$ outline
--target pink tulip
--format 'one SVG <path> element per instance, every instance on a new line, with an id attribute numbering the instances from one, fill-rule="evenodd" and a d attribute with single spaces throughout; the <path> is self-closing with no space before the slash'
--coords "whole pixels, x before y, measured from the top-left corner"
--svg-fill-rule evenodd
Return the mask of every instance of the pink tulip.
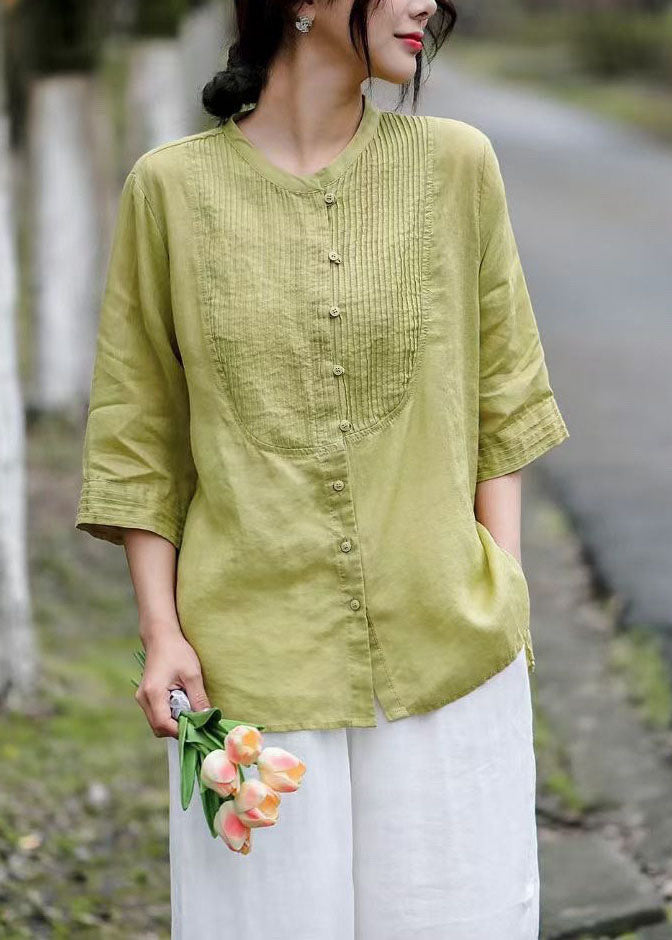
<path id="1" fill-rule="evenodd" d="M 238 768 L 234 762 L 230 760 L 225 750 L 221 749 L 215 749 L 207 754 L 202 761 L 200 774 L 203 784 L 216 792 L 222 797 L 226 797 L 237 792 L 240 784 Z"/>
<path id="2" fill-rule="evenodd" d="M 261 780 L 278 792 L 291 792 L 299 789 L 306 766 L 300 759 L 285 749 L 275 746 L 268 746 L 263 749 L 259 755 L 257 763 Z"/>
<path id="3" fill-rule="evenodd" d="M 234 762 L 246 766 L 255 763 L 263 745 L 262 736 L 259 730 L 253 726 L 240 724 L 236 726 L 229 731 L 226 737 L 224 746 L 229 759 Z"/>
<path id="4" fill-rule="evenodd" d="M 232 851 L 248 854 L 251 848 L 251 831 L 236 814 L 232 800 L 227 800 L 221 804 L 214 817 L 214 827 L 218 834 Z"/>
<path id="5" fill-rule="evenodd" d="M 247 778 L 241 785 L 239 790 L 234 799 L 235 811 L 242 822 L 249 827 L 264 827 L 276 824 L 278 817 L 278 808 L 280 801 L 280 795 L 273 789 L 258 778 Z"/>

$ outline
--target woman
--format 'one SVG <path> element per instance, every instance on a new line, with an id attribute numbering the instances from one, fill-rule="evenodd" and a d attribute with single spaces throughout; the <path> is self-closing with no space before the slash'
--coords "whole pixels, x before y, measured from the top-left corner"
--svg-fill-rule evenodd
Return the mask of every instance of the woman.
<path id="1" fill-rule="evenodd" d="M 156 148 L 138 159 L 124 186 L 102 310 L 76 526 L 125 547 L 138 604 L 147 667 L 137 697 L 156 736 L 168 738 L 173 938 L 313 940 L 531 940 L 538 936 L 539 887 L 535 819 L 535 769 L 528 669 L 534 669 L 527 584 L 520 560 L 520 469 L 569 436 L 551 387 L 510 221 L 498 162 L 488 136 L 471 125 L 451 119 L 380 111 L 360 90 L 361 81 L 372 75 L 418 91 L 422 50 L 436 50 L 456 21 L 453 4 L 431 0 L 237 0 L 237 36 L 226 67 L 204 89 L 203 102 L 218 126 Z M 194 710 L 217 704 L 227 717 L 265 726 L 264 743 L 284 746 L 308 765 L 299 793 L 282 800 L 279 824 L 255 834 L 247 857 L 211 837 L 197 798 L 184 813 L 179 804 L 179 764 L 167 690 L 184 688 Z"/>

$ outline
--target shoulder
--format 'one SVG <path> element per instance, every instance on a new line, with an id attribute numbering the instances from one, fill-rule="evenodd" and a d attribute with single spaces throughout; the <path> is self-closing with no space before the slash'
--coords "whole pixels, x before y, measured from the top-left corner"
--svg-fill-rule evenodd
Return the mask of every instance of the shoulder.
<path id="1" fill-rule="evenodd" d="M 387 111 L 382 111 L 382 120 L 395 129 L 402 125 L 409 130 L 424 133 L 431 137 L 437 151 L 458 154 L 482 162 L 485 148 L 492 143 L 486 133 L 476 126 L 458 119 L 432 115 L 417 115 Z"/>
<path id="2" fill-rule="evenodd" d="M 490 155 L 494 155 L 493 145 L 487 134 L 477 126 L 454 118 L 431 115 L 413 115 L 388 111 L 384 115 L 384 119 L 393 132 L 397 132 L 402 126 L 408 132 L 423 136 L 427 141 L 431 153 L 438 182 L 462 186 L 469 184 L 478 188 L 482 180 L 483 172 Z"/>
<path id="3" fill-rule="evenodd" d="M 151 205 L 159 207 L 170 193 L 174 194 L 185 187 L 190 176 L 194 155 L 202 145 L 222 131 L 219 126 L 171 140 L 147 150 L 136 159 L 129 172 L 128 176 L 134 180 Z"/>
<path id="4" fill-rule="evenodd" d="M 491 141 L 487 134 L 477 126 L 454 118 L 432 116 L 428 119 L 432 125 L 435 143 L 435 162 L 438 176 L 448 181 L 455 180 L 463 184 L 468 181 L 479 189 L 488 153 L 493 150 Z"/>

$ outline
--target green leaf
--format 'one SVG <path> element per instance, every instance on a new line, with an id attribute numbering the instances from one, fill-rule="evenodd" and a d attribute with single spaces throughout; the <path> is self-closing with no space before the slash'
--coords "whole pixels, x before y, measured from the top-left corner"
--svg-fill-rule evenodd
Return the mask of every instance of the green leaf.
<path id="1" fill-rule="evenodd" d="M 182 714 L 178 718 L 178 750 L 180 770 L 181 790 L 181 797 L 183 810 L 187 808 L 189 804 L 189 799 L 185 806 L 184 799 L 184 794 L 186 789 L 183 783 L 184 778 L 185 752 L 187 749 L 187 736 L 190 725 L 186 718 Z"/>
<path id="2" fill-rule="evenodd" d="M 227 733 L 233 728 L 239 725 L 245 725 L 256 728 L 261 731 L 265 729 L 264 725 L 255 724 L 248 721 L 223 718 L 221 718 L 219 723 L 226 733 Z"/>
<path id="3" fill-rule="evenodd" d="M 178 718 L 178 750 L 180 758 L 180 764 L 182 761 L 185 744 L 190 725 L 183 713 Z"/>
<path id="4" fill-rule="evenodd" d="M 200 729 L 201 740 L 208 743 L 211 749 L 222 749 L 223 744 L 222 740 L 206 728 Z"/>
<path id="5" fill-rule="evenodd" d="M 193 711 L 186 711 L 185 713 L 195 728 L 200 728 L 207 724 L 213 719 L 215 724 L 221 720 L 221 709 L 214 707 L 197 712 Z"/>
<path id="6" fill-rule="evenodd" d="M 201 791 L 201 797 L 205 815 L 208 826 L 213 837 L 219 836 L 214 827 L 214 818 L 223 800 L 217 793 L 209 788 L 206 788 Z"/>
<path id="7" fill-rule="evenodd" d="M 186 736 L 186 743 L 196 748 L 205 756 L 213 750 L 219 748 L 221 743 L 216 739 L 212 739 L 210 735 L 202 729 L 195 729 L 193 725 L 189 724 Z"/>
<path id="8" fill-rule="evenodd" d="M 182 712 L 178 717 L 178 748 L 180 768 L 180 788 L 182 809 L 186 810 L 191 802 L 196 779 L 198 779 L 201 799 L 206 820 L 212 836 L 216 838 L 218 835 L 214 827 L 214 818 L 222 802 L 234 797 L 222 798 L 218 793 L 203 784 L 200 772 L 203 760 L 212 750 L 224 747 L 226 735 L 234 727 L 241 724 L 249 725 L 263 731 L 265 726 L 252 724 L 248 722 L 222 718 L 220 708 L 213 707 L 199 712 L 189 711 Z M 136 651 L 136 659 L 144 665 L 144 651 Z M 241 783 L 245 780 L 242 765 L 238 764 L 238 771 Z"/>
<path id="9" fill-rule="evenodd" d="M 183 809 L 187 809 L 190 803 L 192 797 L 196 775 L 197 765 L 199 761 L 199 753 L 194 747 L 187 746 L 184 751 L 184 756 L 181 768 L 181 802 Z"/>

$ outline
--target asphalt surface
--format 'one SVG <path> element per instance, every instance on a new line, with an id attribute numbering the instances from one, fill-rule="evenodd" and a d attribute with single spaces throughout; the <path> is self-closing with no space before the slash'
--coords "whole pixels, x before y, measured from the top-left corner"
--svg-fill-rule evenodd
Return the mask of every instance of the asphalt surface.
<path id="1" fill-rule="evenodd" d="M 500 161 L 519 250 L 541 334 L 552 385 L 571 437 L 538 461 L 573 520 L 598 578 L 623 601 L 621 620 L 626 626 L 641 622 L 661 631 L 668 641 L 672 663 L 672 353 L 672 150 L 629 128 L 535 92 L 478 78 L 448 63 L 435 61 L 418 111 L 456 118 L 480 127 L 491 138 Z M 393 107 L 396 100 L 382 84 L 373 93 L 383 106 Z"/>

